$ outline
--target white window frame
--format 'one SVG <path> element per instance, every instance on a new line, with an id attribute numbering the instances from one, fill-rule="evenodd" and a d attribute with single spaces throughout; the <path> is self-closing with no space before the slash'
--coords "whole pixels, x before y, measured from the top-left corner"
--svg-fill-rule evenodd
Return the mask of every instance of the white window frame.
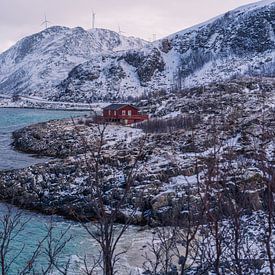
<path id="1" fill-rule="evenodd" d="M 126 114 L 126 110 L 122 110 L 122 115 L 125 116 Z"/>
<path id="2" fill-rule="evenodd" d="M 109 110 L 108 113 L 109 117 L 111 114 L 111 110 Z"/>
<path id="3" fill-rule="evenodd" d="M 128 110 L 128 116 L 131 116 L 132 114 L 132 110 Z"/>
<path id="4" fill-rule="evenodd" d="M 116 116 L 116 110 L 114 110 L 114 116 Z"/>

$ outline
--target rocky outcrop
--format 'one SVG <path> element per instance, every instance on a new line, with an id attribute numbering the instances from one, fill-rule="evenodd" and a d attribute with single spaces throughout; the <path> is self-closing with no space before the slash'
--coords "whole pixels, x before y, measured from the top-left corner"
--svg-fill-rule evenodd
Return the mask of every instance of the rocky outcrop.
<path id="1" fill-rule="evenodd" d="M 161 43 L 160 50 L 165 53 L 167 53 L 173 48 L 172 45 L 171 41 L 168 39 L 163 39 Z"/>
<path id="2" fill-rule="evenodd" d="M 18 150 L 28 153 L 46 156 L 52 157 L 63 158 L 80 153 L 84 152 L 81 146 L 77 146 L 77 141 L 80 145 L 80 138 L 76 139 L 76 135 L 74 131 L 68 130 L 64 127 L 57 121 L 53 121 L 50 123 L 43 123 L 32 125 L 22 129 L 13 132 L 13 137 L 14 141 L 12 145 Z M 73 122 L 69 119 L 62 122 L 67 123 L 72 125 Z"/>
<path id="3" fill-rule="evenodd" d="M 151 53 L 147 56 L 142 58 L 142 63 L 138 66 L 137 71 L 141 84 L 144 85 L 144 83 L 151 81 L 152 78 L 156 72 L 156 71 L 161 72 L 165 69 L 164 68 L 165 64 L 159 51 L 157 48 L 154 48 Z"/>
<path id="4" fill-rule="evenodd" d="M 161 72 L 165 69 L 164 68 L 165 64 L 161 55 L 161 54 L 157 48 L 153 48 L 151 52 L 147 55 L 145 55 L 136 51 L 134 51 L 126 52 L 125 55 L 118 59 L 120 61 L 124 59 L 128 64 L 136 68 L 136 71 L 140 82 L 143 83 L 149 82 L 155 73 L 156 71 Z"/>

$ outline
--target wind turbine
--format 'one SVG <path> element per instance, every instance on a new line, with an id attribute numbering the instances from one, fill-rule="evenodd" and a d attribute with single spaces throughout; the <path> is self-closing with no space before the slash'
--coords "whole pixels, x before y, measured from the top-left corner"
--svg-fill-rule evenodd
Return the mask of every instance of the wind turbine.
<path id="1" fill-rule="evenodd" d="M 96 28 L 95 27 L 95 20 L 96 14 L 93 10 L 92 13 L 92 29 Z"/>
<path id="2" fill-rule="evenodd" d="M 44 16 L 44 20 L 41 25 L 41 26 L 44 25 L 45 25 L 45 29 L 49 28 L 48 27 L 48 24 L 51 22 L 47 20 L 46 13 Z"/>
<path id="3" fill-rule="evenodd" d="M 118 26 L 118 31 L 119 35 L 125 34 L 125 32 L 121 30 L 119 23 Z"/>

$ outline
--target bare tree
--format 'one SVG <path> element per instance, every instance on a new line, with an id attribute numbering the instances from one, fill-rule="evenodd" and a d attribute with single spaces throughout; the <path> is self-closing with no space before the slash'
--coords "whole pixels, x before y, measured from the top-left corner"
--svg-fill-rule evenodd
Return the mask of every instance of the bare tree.
<path id="1" fill-rule="evenodd" d="M 274 120 L 275 116 L 273 112 L 268 120 L 266 109 L 265 109 L 267 98 L 267 93 L 263 88 L 259 97 L 259 99 L 261 102 L 261 113 L 259 119 L 259 126 L 260 128 L 258 133 L 250 133 L 253 141 L 255 156 L 257 162 L 257 166 L 262 174 L 262 179 L 265 186 L 265 198 L 266 221 L 263 221 L 265 229 L 264 242 L 265 247 L 269 266 L 270 274 L 273 275 L 275 274 L 274 261 L 274 249 L 272 240 L 274 235 L 275 230 L 274 226 L 275 218 L 275 207 L 274 203 L 275 181 L 275 167 L 274 165 L 275 155 L 274 151 L 268 155 L 268 143 L 275 139 L 275 132 L 271 130 L 274 128 Z"/>
<path id="2" fill-rule="evenodd" d="M 65 262 L 60 263 L 60 261 L 59 257 L 63 255 L 64 255 L 64 250 L 67 244 L 71 241 L 72 237 L 72 236 L 68 235 L 70 228 L 71 227 L 67 227 L 64 231 L 62 231 L 58 234 L 56 233 L 54 229 L 55 229 L 52 222 L 46 227 L 47 231 L 47 237 L 45 241 L 45 244 L 43 248 L 42 253 L 46 258 L 47 265 L 41 269 L 41 274 L 46 275 L 51 273 L 56 270 L 61 274 L 63 275 L 67 275 L 69 270 L 70 264 L 70 259 L 69 259 L 64 263 Z"/>
<path id="3" fill-rule="evenodd" d="M 91 268 L 88 268 L 88 258 L 84 259 L 86 268 L 85 269 L 85 274 L 93 274 L 98 266 L 103 270 L 103 275 L 112 275 L 117 273 L 116 266 L 121 254 L 125 253 L 125 251 L 117 251 L 118 244 L 121 238 L 128 228 L 133 218 L 137 208 L 133 205 L 132 209 L 127 209 L 128 213 L 126 215 L 122 214 L 129 199 L 131 188 L 134 183 L 139 162 L 144 156 L 145 137 L 141 139 L 135 150 L 131 151 L 132 157 L 129 163 L 122 163 L 117 156 L 110 156 L 106 149 L 105 133 L 109 126 L 107 124 L 93 123 L 92 127 L 94 134 L 94 139 L 92 142 L 78 131 L 76 123 L 76 133 L 81 136 L 82 145 L 85 149 L 83 156 L 84 161 L 80 159 L 80 165 L 85 165 L 87 169 L 89 186 L 90 186 L 90 201 L 88 202 L 93 212 L 95 222 L 91 224 L 87 219 L 82 224 L 91 237 L 97 242 L 100 248 L 100 256 L 92 259 Z M 109 183 L 104 174 L 108 170 L 113 172 L 113 178 Z M 119 226 L 115 223 L 119 220 L 123 221 L 123 224 Z M 120 179 L 117 178 L 117 174 L 120 174 Z"/>
<path id="4" fill-rule="evenodd" d="M 204 209 L 201 205 L 202 199 L 200 192 L 200 185 L 199 174 L 197 170 L 197 185 L 193 186 L 188 182 L 187 177 L 186 180 L 188 185 L 185 189 L 185 195 L 182 199 L 181 204 L 184 204 L 184 215 L 180 215 L 176 220 L 177 226 L 179 229 L 177 231 L 179 235 L 179 242 L 183 248 L 183 251 L 178 250 L 178 263 L 180 267 L 180 275 L 184 275 L 184 274 L 192 269 L 197 260 L 199 250 L 198 233 L 201 226 L 200 219 L 204 217 Z"/>
<path id="5" fill-rule="evenodd" d="M 54 227 L 52 223 L 46 227 L 45 236 L 39 240 L 31 254 L 17 273 L 21 275 L 32 274 L 48 274 L 52 271 L 57 270 L 64 275 L 67 273 L 69 267 L 68 263 L 64 268 L 59 265 L 59 257 L 63 255 L 63 251 L 68 242 L 70 241 L 71 237 L 67 238 L 66 236 L 68 232 L 69 228 L 62 233 L 61 236 L 54 234 Z M 26 227 L 33 221 L 29 218 L 25 218 L 23 212 L 7 205 L 7 211 L 0 217 L 0 240 L 1 274 L 3 275 L 14 274 L 14 266 L 19 258 L 27 251 L 29 251 L 24 242 L 21 246 L 17 245 L 19 235 L 24 234 Z M 39 260 L 41 256 L 46 256 L 47 267 L 42 268 L 42 270 L 37 270 L 36 264 Z"/>
<path id="6" fill-rule="evenodd" d="M 176 266 L 174 263 L 176 258 L 178 254 L 177 241 L 178 240 L 176 228 L 172 227 L 158 227 L 160 228 L 155 228 L 153 232 L 152 231 L 153 236 L 150 242 L 147 243 L 146 251 L 143 256 L 145 260 L 143 264 L 143 268 L 146 274 L 154 275 L 167 274 L 171 274 L 177 270 Z"/>
<path id="7" fill-rule="evenodd" d="M 23 244 L 16 253 L 12 248 L 12 243 L 15 242 L 18 236 L 24 229 L 26 225 L 31 219 L 22 219 L 22 212 L 13 213 L 11 207 L 7 205 L 7 212 L 0 219 L 1 226 L 0 239 L 0 246 L 1 268 L 1 275 L 7 275 L 12 266 L 18 258 L 23 252 L 26 246 Z"/>

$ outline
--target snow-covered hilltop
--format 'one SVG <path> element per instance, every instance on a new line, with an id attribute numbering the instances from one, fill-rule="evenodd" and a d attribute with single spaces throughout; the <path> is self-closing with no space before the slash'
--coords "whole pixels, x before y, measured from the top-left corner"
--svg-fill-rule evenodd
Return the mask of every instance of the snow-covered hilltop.
<path id="1" fill-rule="evenodd" d="M 191 28 L 184 30 L 152 43 L 147 43 L 140 39 L 125 37 L 111 31 L 99 29 L 85 31 L 81 28 L 53 27 L 34 35 L 24 38 L 10 49 L 0 55 L 0 94 L 12 95 L 17 94 L 43 97 L 54 101 L 87 102 L 102 100 L 106 101 L 123 99 L 162 89 L 180 89 L 223 80 L 244 75 L 275 76 L 275 1 L 267 0 L 244 6 Z"/>
<path id="2" fill-rule="evenodd" d="M 102 99 L 109 100 L 131 96 L 137 96 L 154 90 L 187 87 L 218 81 L 241 75 L 257 75 L 274 76 L 275 69 L 275 34 L 275 1 L 262 1 L 255 4 L 248 5 L 232 11 L 201 24 L 179 32 L 147 45 L 141 50 L 131 50 L 106 56 L 99 56 L 75 68 L 69 73 L 69 77 L 58 86 L 59 92 L 54 100 L 67 100 L 78 101 L 90 99 L 95 100 Z"/>
<path id="3" fill-rule="evenodd" d="M 26 37 L 21 40 L 8 50 L 0 55 L 0 94 L 13 95 L 17 94 L 26 95 L 33 95 L 43 97 L 48 97 L 55 86 L 59 84 L 63 79 L 67 77 L 69 71 L 79 64 L 91 59 L 97 54 L 106 53 L 133 48 L 138 48 L 143 46 L 148 43 L 138 38 L 122 36 L 115 32 L 103 29 L 95 29 L 87 31 L 79 27 L 71 29 L 66 27 L 54 26 L 33 35 Z"/>

